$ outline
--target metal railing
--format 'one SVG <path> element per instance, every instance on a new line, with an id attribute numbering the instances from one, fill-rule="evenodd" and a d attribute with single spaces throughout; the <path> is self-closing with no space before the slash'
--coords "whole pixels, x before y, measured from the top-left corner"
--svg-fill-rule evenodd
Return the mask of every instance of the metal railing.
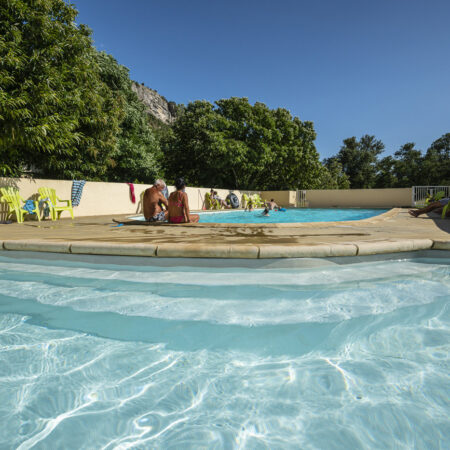
<path id="1" fill-rule="evenodd" d="M 444 192 L 444 197 L 450 197 L 450 186 L 413 186 L 412 191 L 412 204 L 415 206 L 419 205 L 424 204 L 427 198 L 434 195 L 439 192 Z"/>
<path id="2" fill-rule="evenodd" d="M 306 198 L 306 190 L 296 190 L 296 207 L 308 207 L 309 205 L 309 203 Z"/>

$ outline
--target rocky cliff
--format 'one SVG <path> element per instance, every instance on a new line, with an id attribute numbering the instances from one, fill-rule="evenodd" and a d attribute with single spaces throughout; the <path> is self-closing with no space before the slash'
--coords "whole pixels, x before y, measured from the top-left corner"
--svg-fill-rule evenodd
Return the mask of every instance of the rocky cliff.
<path id="1" fill-rule="evenodd" d="M 136 82 L 132 81 L 132 89 L 145 106 L 146 112 L 165 124 L 171 124 L 175 120 L 176 114 L 176 102 L 168 102 L 163 96 L 159 95 L 156 91 Z"/>

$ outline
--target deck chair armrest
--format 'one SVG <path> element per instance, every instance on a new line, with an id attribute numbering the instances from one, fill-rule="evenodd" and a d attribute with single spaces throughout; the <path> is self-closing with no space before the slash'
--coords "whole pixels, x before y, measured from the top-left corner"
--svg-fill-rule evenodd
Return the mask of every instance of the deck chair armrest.
<path id="1" fill-rule="evenodd" d="M 69 200 L 63 200 L 58 197 L 56 197 L 57 200 L 62 203 L 66 203 L 68 207 L 69 205 L 70 207 L 72 206 L 72 202 L 69 198 Z"/>

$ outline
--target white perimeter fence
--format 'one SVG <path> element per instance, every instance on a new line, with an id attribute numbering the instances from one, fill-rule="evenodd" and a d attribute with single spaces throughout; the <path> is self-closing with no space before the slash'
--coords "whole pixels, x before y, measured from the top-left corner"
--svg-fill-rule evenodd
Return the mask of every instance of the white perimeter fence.
<path id="1" fill-rule="evenodd" d="M 307 191 L 305 190 L 296 190 L 296 207 L 307 207 L 310 205 L 309 204 L 306 198 Z"/>

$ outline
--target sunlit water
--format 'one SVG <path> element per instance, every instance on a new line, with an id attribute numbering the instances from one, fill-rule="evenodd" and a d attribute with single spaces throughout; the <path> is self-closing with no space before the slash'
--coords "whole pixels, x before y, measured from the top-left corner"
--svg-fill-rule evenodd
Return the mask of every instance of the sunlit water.
<path id="1" fill-rule="evenodd" d="M 387 211 L 386 209 L 333 208 L 329 209 L 315 208 L 289 208 L 284 211 L 270 211 L 268 217 L 262 214 L 262 209 L 250 211 L 235 211 L 229 210 L 221 212 L 206 212 L 200 214 L 200 222 L 205 223 L 293 223 L 316 222 L 349 221 L 359 220 L 369 218 L 378 215 Z"/>
<path id="2" fill-rule="evenodd" d="M 386 209 L 336 208 L 289 208 L 284 211 L 270 211 L 268 216 L 262 215 L 263 209 L 258 209 L 251 211 L 238 210 L 210 211 L 200 213 L 200 223 L 294 223 L 317 222 L 352 221 L 365 219 L 382 214 L 388 210 Z M 143 216 L 131 217 L 136 220 L 145 220 Z"/>
<path id="3" fill-rule="evenodd" d="M 0 447 L 25 449 L 94 448 L 405 448 L 449 448 L 449 308 L 450 282 L 449 259 L 410 259 L 307 268 L 275 269 L 235 268 L 123 266 L 52 260 L 18 259 L 0 255 Z"/>

